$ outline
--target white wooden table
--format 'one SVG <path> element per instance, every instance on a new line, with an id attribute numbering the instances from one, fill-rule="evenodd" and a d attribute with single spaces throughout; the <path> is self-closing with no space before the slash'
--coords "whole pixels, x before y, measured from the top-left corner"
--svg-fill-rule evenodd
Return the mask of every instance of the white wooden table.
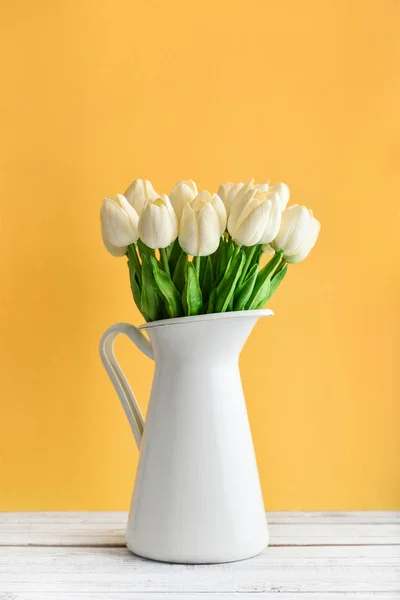
<path id="1" fill-rule="evenodd" d="M 267 513 L 272 544 L 259 557 L 235 563 L 199 566 L 164 564 L 141 559 L 129 553 L 125 547 L 123 534 L 127 515 L 123 513 L 93 513 L 0 513 L 0 600 L 92 600 L 109 598 L 115 600 L 198 600 L 215 599 L 257 600 L 263 598 L 270 600 L 400 600 L 400 512 Z"/>

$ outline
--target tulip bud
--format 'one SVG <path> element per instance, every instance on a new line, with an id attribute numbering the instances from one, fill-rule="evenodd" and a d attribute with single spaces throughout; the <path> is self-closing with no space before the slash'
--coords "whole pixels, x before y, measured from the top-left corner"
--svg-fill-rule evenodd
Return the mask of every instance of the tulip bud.
<path id="1" fill-rule="evenodd" d="M 135 179 L 126 190 L 124 195 L 128 201 L 134 208 L 139 216 L 143 209 L 144 205 L 147 200 L 153 200 L 158 199 L 159 195 L 154 189 L 150 181 L 139 179 Z"/>
<path id="2" fill-rule="evenodd" d="M 222 236 L 226 229 L 227 217 L 226 209 L 221 199 L 218 194 L 211 195 L 208 191 L 204 190 L 197 195 L 191 204 L 192 208 L 200 210 L 205 204 L 210 203 L 214 208 L 217 213 L 220 227 L 220 236 Z"/>
<path id="3" fill-rule="evenodd" d="M 242 182 L 236 183 L 229 182 L 225 184 L 221 184 L 218 190 L 218 194 L 225 206 L 227 213 L 229 214 L 232 203 L 237 194 L 244 185 Z"/>
<path id="4" fill-rule="evenodd" d="M 138 237 L 138 224 L 139 218 L 137 213 L 122 194 L 117 194 L 116 196 L 110 197 L 106 197 L 103 202 L 100 213 L 102 233 L 103 239 L 113 246 L 119 248 L 125 247 L 137 241 Z"/>
<path id="5" fill-rule="evenodd" d="M 164 194 L 160 197 L 153 200 L 148 199 L 144 207 L 139 220 L 139 234 L 142 241 L 149 247 L 153 249 L 160 248 L 165 248 L 171 244 L 177 238 L 178 232 L 178 220 L 173 208 L 167 195 Z"/>
<path id="6" fill-rule="evenodd" d="M 110 254 L 115 257 L 120 257 L 126 254 L 128 250 L 127 246 L 119 247 L 115 246 L 108 241 L 104 236 L 103 230 L 102 232 L 102 238 L 104 245 Z"/>
<path id="7" fill-rule="evenodd" d="M 274 240 L 278 233 L 280 228 L 282 211 L 281 206 L 281 200 L 279 194 L 271 191 L 265 194 L 266 199 L 265 203 L 269 206 L 269 210 L 268 215 L 266 219 L 266 225 L 263 233 L 258 243 L 265 244 L 269 243 Z"/>
<path id="8" fill-rule="evenodd" d="M 281 201 L 281 211 L 283 211 L 286 207 L 289 201 L 290 195 L 290 191 L 288 186 L 284 183 L 280 182 L 273 186 L 269 191 L 278 193 Z"/>
<path id="9" fill-rule="evenodd" d="M 191 202 L 196 196 L 198 192 L 197 187 L 195 182 L 191 180 L 183 180 L 176 183 L 174 187 L 171 191 L 169 197 L 172 205 L 179 220 L 181 218 L 184 206 L 187 202 Z"/>
<path id="10" fill-rule="evenodd" d="M 233 239 L 238 245 L 251 246 L 258 244 L 267 228 L 269 220 L 274 214 L 272 199 L 266 193 L 260 192 L 246 184 L 236 196 L 232 205 L 230 215 L 228 221 L 228 230 Z"/>
<path id="11" fill-rule="evenodd" d="M 215 252 L 219 245 L 221 236 L 225 230 L 226 226 L 226 211 L 222 201 L 216 193 L 213 197 L 209 192 L 203 191 L 190 203 L 186 203 L 183 210 L 179 231 L 179 241 L 180 245 L 185 252 L 193 256 L 207 256 Z"/>
<path id="12" fill-rule="evenodd" d="M 305 259 L 315 244 L 319 234 L 320 228 L 320 224 L 313 216 L 312 211 L 303 206 L 298 205 L 294 205 L 283 211 L 281 226 L 278 234 L 271 244 L 276 251 L 282 250 L 284 260 L 289 263 L 297 263 Z"/>

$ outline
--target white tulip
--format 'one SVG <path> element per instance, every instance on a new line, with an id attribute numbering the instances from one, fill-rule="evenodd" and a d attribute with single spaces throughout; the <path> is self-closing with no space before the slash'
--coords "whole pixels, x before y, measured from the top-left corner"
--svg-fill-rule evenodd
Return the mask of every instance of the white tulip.
<path id="1" fill-rule="evenodd" d="M 281 201 L 281 210 L 283 211 L 286 207 L 289 201 L 290 195 L 290 191 L 288 186 L 284 183 L 281 182 L 276 184 L 268 191 L 278 193 Z"/>
<path id="2" fill-rule="evenodd" d="M 281 226 L 278 234 L 271 244 L 275 251 L 282 250 L 285 261 L 289 263 L 297 263 L 305 259 L 315 244 L 319 234 L 320 228 L 320 224 L 313 215 L 312 211 L 303 206 L 298 205 L 294 205 L 283 211 Z"/>
<path id="3" fill-rule="evenodd" d="M 274 240 L 278 233 L 280 228 L 282 215 L 281 202 L 279 194 L 275 192 L 270 191 L 265 194 L 266 199 L 266 203 L 269 207 L 269 210 L 264 231 L 258 243 L 265 244 L 269 243 Z"/>
<path id="4" fill-rule="evenodd" d="M 222 236 L 226 229 L 227 217 L 226 209 L 224 204 L 218 194 L 211 195 L 207 190 L 203 190 L 196 196 L 191 204 L 192 208 L 195 209 L 200 210 L 205 204 L 210 203 L 214 208 L 218 216 L 219 223 L 220 227 L 220 236 Z"/>
<path id="5" fill-rule="evenodd" d="M 158 198 L 159 194 L 154 190 L 153 186 L 149 180 L 135 179 L 126 190 L 124 195 L 128 201 L 134 208 L 139 215 L 140 215 L 147 200 L 154 200 Z"/>
<path id="6" fill-rule="evenodd" d="M 139 220 L 139 234 L 142 241 L 149 247 L 153 249 L 160 248 L 165 248 L 171 244 L 178 237 L 178 219 L 167 195 L 163 194 L 158 199 L 148 199 L 144 207 Z"/>
<path id="7" fill-rule="evenodd" d="M 124 247 L 136 242 L 139 236 L 138 231 L 138 227 L 139 217 L 137 213 L 122 194 L 117 194 L 116 196 L 110 197 L 106 197 L 103 202 L 100 213 L 102 233 L 103 239 L 113 246 L 120 248 Z"/>
<path id="8" fill-rule="evenodd" d="M 179 231 L 179 241 L 180 245 L 185 252 L 193 256 L 207 256 L 215 252 L 219 245 L 221 236 L 224 232 L 226 227 L 226 211 L 223 202 L 217 194 L 211 195 L 209 192 L 203 191 L 191 202 L 184 205 Z"/>
<path id="9" fill-rule="evenodd" d="M 127 246 L 119 247 L 115 246 L 108 241 L 104 236 L 103 230 L 102 232 L 102 239 L 105 246 L 109 253 L 115 257 L 120 257 L 126 254 L 128 249 Z"/>
<path id="10" fill-rule="evenodd" d="M 266 193 L 260 192 L 247 184 L 245 184 L 235 198 L 231 208 L 230 215 L 228 219 L 228 231 L 237 244 L 247 246 L 252 246 L 258 244 L 263 237 L 264 233 L 269 234 L 269 220 L 273 221 L 273 230 L 275 227 L 276 214 L 275 206 L 277 201 L 274 194 L 272 198 Z"/>
<path id="11" fill-rule="evenodd" d="M 169 197 L 172 205 L 179 220 L 181 218 L 184 206 L 188 202 L 190 202 L 197 196 L 198 192 L 197 187 L 195 182 L 191 180 L 183 180 L 176 183 L 174 187 L 171 191 Z"/>
<path id="12" fill-rule="evenodd" d="M 246 183 L 238 182 L 240 183 L 234 183 L 230 182 L 220 185 L 218 193 L 224 203 L 228 214 L 229 214 L 236 197 L 242 188 L 246 186 L 247 189 L 252 188 L 256 189 L 258 191 L 265 192 L 269 191 L 269 181 L 263 183 L 255 184 L 253 178 Z"/>
<path id="13" fill-rule="evenodd" d="M 228 215 L 233 201 L 237 194 L 244 185 L 244 183 L 235 183 L 229 182 L 224 184 L 221 184 L 218 190 L 218 195 L 222 200 L 225 206 Z"/>

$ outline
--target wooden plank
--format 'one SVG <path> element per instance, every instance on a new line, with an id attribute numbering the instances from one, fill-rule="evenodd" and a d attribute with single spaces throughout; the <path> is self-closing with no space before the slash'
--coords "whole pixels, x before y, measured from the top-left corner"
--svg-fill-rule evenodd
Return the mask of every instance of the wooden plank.
<path id="1" fill-rule="evenodd" d="M 146 593 L 145 597 L 143 593 L 119 592 L 95 592 L 94 593 L 77 591 L 68 593 L 58 592 L 37 592 L 8 593 L 0 594 L 0 600 L 74 600 L 74 598 L 78 598 L 82 600 L 99 600 L 112 598 L 112 600 L 229 600 L 233 598 L 235 600 L 260 600 L 264 599 L 269 600 L 399 600 L 399 595 L 395 593 L 377 592 L 365 593 L 351 592 L 329 593 L 329 595 L 317 593 L 301 593 L 293 595 L 292 593 L 267 592 L 255 593 L 212 593 L 183 593 L 178 595 L 166 593 Z"/>
<path id="2" fill-rule="evenodd" d="M 321 522 L 341 523 L 396 524 L 400 524 L 400 511 L 317 511 L 317 512 L 305 511 L 299 512 L 293 511 L 266 512 L 267 518 L 269 523 L 323 523 Z M 7 522 L 18 522 L 22 523 L 27 522 L 34 523 L 46 520 L 52 522 L 56 519 L 61 522 L 82 522 L 89 518 L 94 522 L 103 522 L 105 518 L 111 522 L 121 522 L 121 519 L 125 519 L 127 515 L 127 511 L 98 511 L 76 512 L 72 511 L 62 512 L 0 512 L 0 524 Z"/>
<path id="3" fill-rule="evenodd" d="M 36 547 L 0 548 L 0 592 L 12 595 L 26 593 L 39 595 L 61 593 L 67 594 L 108 592 L 114 598 L 114 592 L 143 594 L 152 593 L 184 594 L 189 593 L 236 593 L 258 594 L 329 593 L 343 594 L 347 592 L 387 592 L 400 594 L 399 562 L 400 546 L 305 547 L 275 547 L 252 559 L 229 564 L 200 566 L 174 565 L 144 560 L 136 557 L 123 548 L 48 548 Z"/>
<path id="4" fill-rule="evenodd" d="M 315 512 L 309 511 L 277 511 L 275 512 L 267 512 L 267 517 L 271 523 L 321 523 L 325 522 L 336 523 L 382 524 L 384 523 L 388 524 L 392 523 L 396 524 L 400 524 L 400 511 L 319 511 Z"/>
<path id="5" fill-rule="evenodd" d="M 400 524 L 399 513 L 267 513 L 269 523 L 270 539 L 270 546 L 293 545 L 319 545 L 400 544 Z M 0 513 L 0 546 L 25 545 L 96 546 L 125 546 L 124 534 L 127 517 L 127 512 L 88 512 L 86 513 Z"/>

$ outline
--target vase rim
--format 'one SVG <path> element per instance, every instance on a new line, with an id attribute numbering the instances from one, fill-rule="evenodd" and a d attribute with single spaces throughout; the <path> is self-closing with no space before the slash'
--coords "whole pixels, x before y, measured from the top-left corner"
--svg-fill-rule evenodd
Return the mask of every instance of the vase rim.
<path id="1" fill-rule="evenodd" d="M 213 313 L 200 315 L 163 319 L 145 323 L 139 326 L 140 330 L 153 328 L 163 326 L 207 321 L 223 319 L 231 319 L 245 317 L 258 317 L 256 318 L 274 316 L 274 312 L 270 309 L 266 309 L 249 310 L 237 311 L 233 311 L 221 313 Z"/>

